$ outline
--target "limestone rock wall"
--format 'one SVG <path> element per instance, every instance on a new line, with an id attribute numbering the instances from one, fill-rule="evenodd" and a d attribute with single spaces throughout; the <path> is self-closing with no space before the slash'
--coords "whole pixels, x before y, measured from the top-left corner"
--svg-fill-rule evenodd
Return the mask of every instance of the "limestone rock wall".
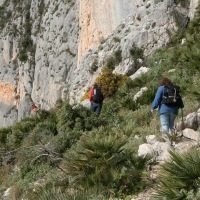
<path id="1" fill-rule="evenodd" d="M 104 0 L 100 1 L 94 0 L 95 1 L 87 0 L 83 0 L 81 1 L 80 2 L 80 24 L 81 30 L 80 30 L 79 53 L 79 61 L 80 61 L 82 54 L 89 50 L 90 49 L 94 48 L 98 45 L 109 36 L 112 32 L 121 22 L 121 21 L 134 13 L 141 0 L 136 0 L 132 1 L 128 0 Z"/>
<path id="2" fill-rule="evenodd" d="M 0 15 L 1 19 L 0 28 L 1 28 L 0 37 L 0 89 L 2 94 L 0 98 L 0 127 L 7 126 L 31 114 L 31 104 L 34 103 L 42 109 L 49 109 L 53 107 L 56 100 L 60 98 L 66 99 L 67 97 L 70 83 L 73 78 L 73 72 L 76 68 L 77 64 L 78 40 L 79 30 L 79 1 L 72 0 L 68 1 L 58 0 L 28 0 L 26 1 L 20 0 L 14 4 L 12 0 L 2 0 L 0 4 L 4 10 Z"/>

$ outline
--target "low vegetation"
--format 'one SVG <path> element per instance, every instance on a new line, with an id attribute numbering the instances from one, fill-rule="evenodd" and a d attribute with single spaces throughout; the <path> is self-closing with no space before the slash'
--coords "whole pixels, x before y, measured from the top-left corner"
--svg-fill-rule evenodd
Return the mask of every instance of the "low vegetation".
<path id="1" fill-rule="evenodd" d="M 190 151 L 184 154 L 175 153 L 171 151 L 170 153 L 172 160 L 171 162 L 167 162 L 161 166 L 162 168 L 160 171 L 158 181 L 159 182 L 157 186 L 155 198 L 160 200 L 161 199 L 174 199 L 185 199 L 192 200 L 199 199 L 200 197 L 200 190 L 199 186 L 200 182 L 199 178 L 200 174 L 200 170 L 199 166 L 200 162 L 200 154 L 199 150 L 190 150 Z"/>
<path id="2" fill-rule="evenodd" d="M 199 84 L 200 36 L 200 9 L 198 15 L 181 37 L 186 39 L 185 43 L 181 45 L 180 40 L 172 38 L 169 48 L 159 50 L 145 61 L 151 71 L 133 81 L 128 78 L 112 75 L 112 70 L 103 72 L 107 76 L 98 78 L 106 95 L 101 115 L 98 117 L 87 108 L 80 105 L 70 105 L 68 101 L 57 100 L 58 105 L 55 109 L 48 111 L 41 110 L 37 114 L 7 128 L 0 129 L 0 191 L 1 197 L 7 188 L 12 188 L 13 199 L 38 199 L 42 200 L 65 199 L 131 199 L 132 195 L 152 186 L 152 182 L 148 178 L 147 166 L 153 164 L 150 156 L 142 158 L 137 156 L 138 146 L 145 141 L 145 136 L 149 134 L 159 135 L 159 120 L 157 115 L 150 115 L 149 110 L 160 80 L 166 76 L 170 78 L 181 87 L 183 99 L 185 104 L 184 113 L 186 115 L 191 112 L 195 111 L 199 108 L 200 96 Z M 172 162 L 163 164 L 155 191 L 157 195 L 153 198 L 164 199 L 198 199 L 200 194 L 199 187 L 199 152 L 194 150 L 184 155 L 171 152 Z M 133 101 L 134 95 L 144 86 L 148 87 L 148 91 L 137 100 Z M 168 73 L 171 68 L 175 72 Z"/>

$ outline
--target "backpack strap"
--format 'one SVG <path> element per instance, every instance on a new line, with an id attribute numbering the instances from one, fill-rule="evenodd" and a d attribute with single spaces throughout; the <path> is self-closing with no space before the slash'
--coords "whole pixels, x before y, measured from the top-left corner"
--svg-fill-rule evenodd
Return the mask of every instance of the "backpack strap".
<path id="1" fill-rule="evenodd" d="M 162 104 L 162 101 L 165 97 L 166 99 L 165 92 L 165 84 L 163 88 L 163 93 L 161 102 Z"/>
<path id="2" fill-rule="evenodd" d="M 175 93 L 174 94 L 173 101 L 176 102 L 177 100 L 176 99 L 176 95 L 177 91 L 175 87 L 174 86 Z"/>

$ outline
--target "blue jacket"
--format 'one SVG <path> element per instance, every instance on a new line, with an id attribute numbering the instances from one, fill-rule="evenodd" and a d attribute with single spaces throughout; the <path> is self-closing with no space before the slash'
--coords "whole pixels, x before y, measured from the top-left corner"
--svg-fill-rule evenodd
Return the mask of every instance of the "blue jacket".
<path id="1" fill-rule="evenodd" d="M 160 86 L 157 91 L 156 95 L 152 104 L 152 108 L 153 110 L 157 108 L 159 109 L 159 115 L 165 113 L 173 113 L 177 115 L 178 113 L 178 108 L 179 110 L 178 106 L 172 106 L 166 105 L 161 103 L 164 90 L 164 86 Z"/>

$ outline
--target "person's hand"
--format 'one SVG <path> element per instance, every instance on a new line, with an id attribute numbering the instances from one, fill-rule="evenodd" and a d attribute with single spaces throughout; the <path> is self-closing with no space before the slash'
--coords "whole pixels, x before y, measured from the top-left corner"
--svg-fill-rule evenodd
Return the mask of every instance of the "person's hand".
<path id="1" fill-rule="evenodd" d="M 155 112 L 153 111 L 155 110 L 151 109 L 151 113 Z"/>

